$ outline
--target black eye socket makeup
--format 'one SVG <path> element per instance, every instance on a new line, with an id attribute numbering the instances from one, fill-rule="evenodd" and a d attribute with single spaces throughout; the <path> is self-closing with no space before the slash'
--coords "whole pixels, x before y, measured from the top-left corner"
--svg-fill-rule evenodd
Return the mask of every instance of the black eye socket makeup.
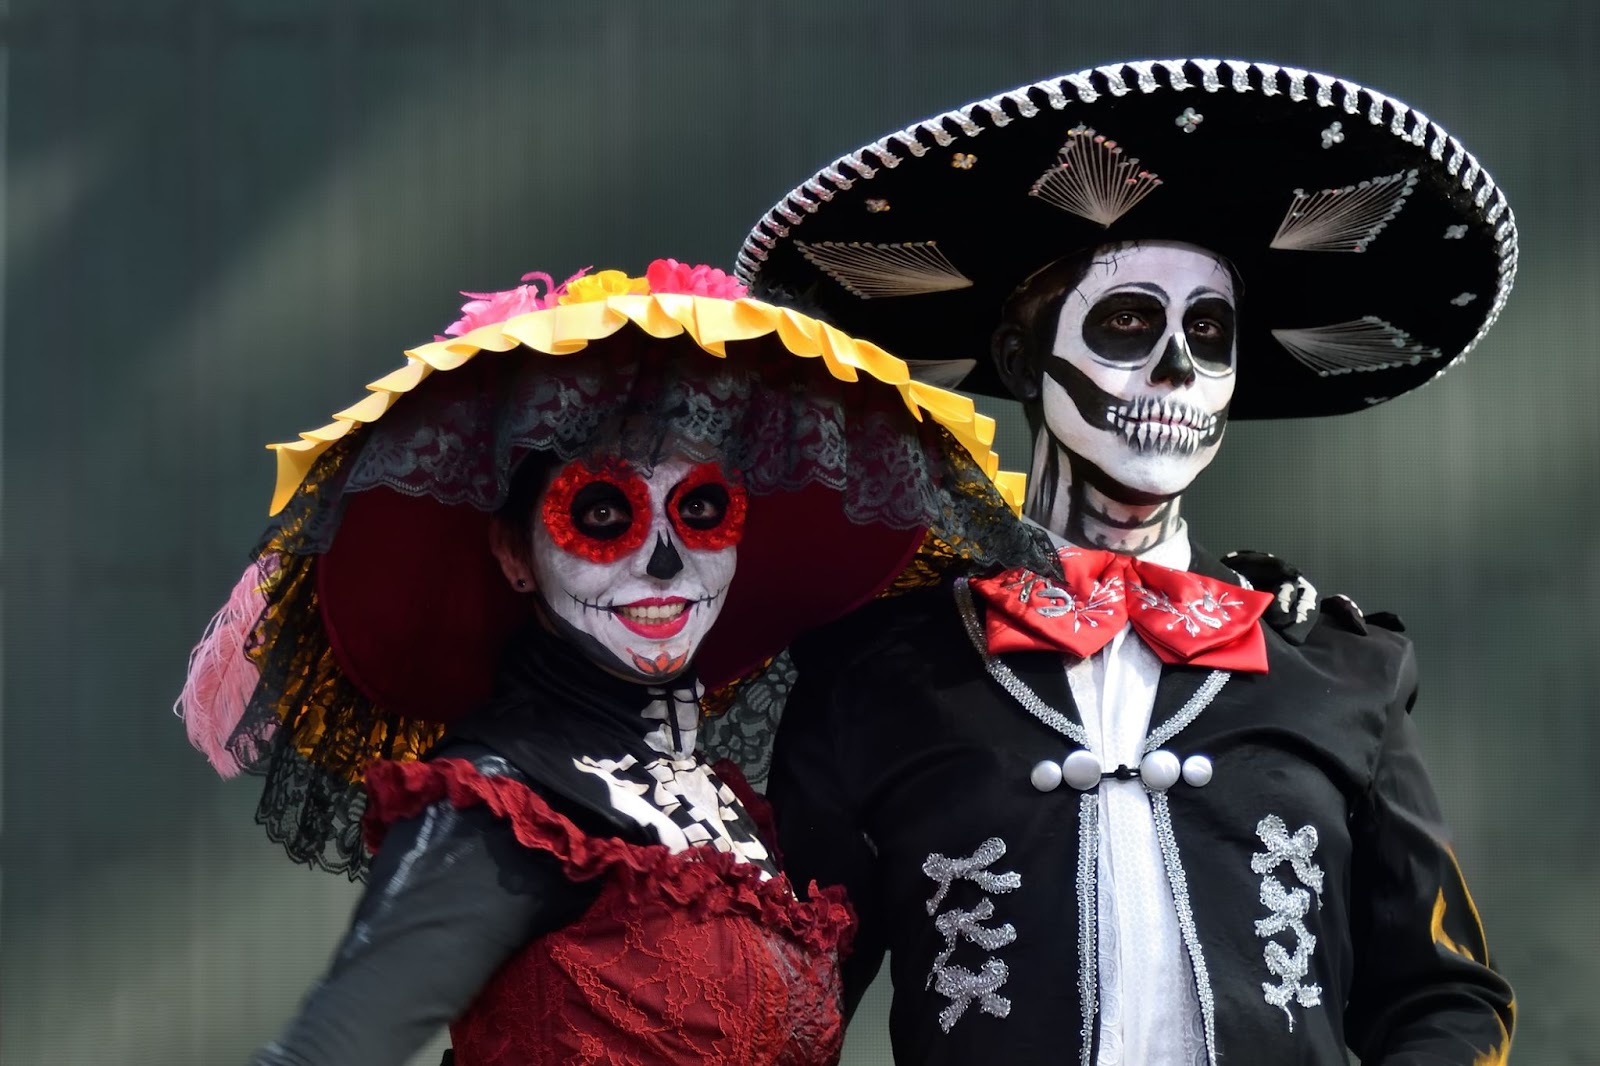
<path id="1" fill-rule="evenodd" d="M 1184 314 L 1184 329 L 1191 358 L 1204 373 L 1221 374 L 1233 369 L 1235 345 L 1235 324 L 1234 309 L 1227 301 L 1218 297 L 1204 297 L 1191 304 Z"/>
<path id="2" fill-rule="evenodd" d="M 584 535 L 597 540 L 610 540 L 620 537 L 629 531 L 633 523 L 632 507 L 622 489 L 608 482 L 597 481 L 585 486 L 574 495 L 570 509 L 573 526 Z"/>
<path id="3" fill-rule="evenodd" d="M 1095 303 L 1085 317 L 1082 332 L 1084 343 L 1097 358 L 1109 364 L 1121 366 L 1136 366 L 1146 361 L 1166 330 L 1167 312 L 1161 301 L 1153 294 L 1135 291 L 1121 291 L 1109 294 Z"/>

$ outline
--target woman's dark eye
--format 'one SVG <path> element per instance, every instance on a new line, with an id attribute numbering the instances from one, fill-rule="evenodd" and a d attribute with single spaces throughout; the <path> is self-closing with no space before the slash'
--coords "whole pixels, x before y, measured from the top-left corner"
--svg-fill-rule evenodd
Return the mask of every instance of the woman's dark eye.
<path id="1" fill-rule="evenodd" d="M 1149 322 L 1142 316 L 1130 311 L 1121 311 L 1110 316 L 1105 323 L 1108 328 L 1120 333 L 1136 333 L 1143 332 L 1149 329 Z"/>
<path id="2" fill-rule="evenodd" d="M 1190 334 L 1203 339 L 1212 339 L 1219 338 L 1222 333 L 1222 326 L 1213 320 L 1207 319 L 1200 319 L 1190 322 L 1189 329 Z"/>
<path id="3" fill-rule="evenodd" d="M 678 514 L 683 523 L 691 529 L 708 530 L 717 526 L 726 515 L 729 502 L 729 493 L 725 486 L 713 483 L 702 485 L 684 494 L 677 503 Z"/>
<path id="4" fill-rule="evenodd" d="M 593 482 L 576 492 L 571 505 L 571 514 L 574 527 L 587 536 L 602 540 L 615 539 L 630 530 L 633 520 L 632 509 L 620 487 L 606 482 Z"/>

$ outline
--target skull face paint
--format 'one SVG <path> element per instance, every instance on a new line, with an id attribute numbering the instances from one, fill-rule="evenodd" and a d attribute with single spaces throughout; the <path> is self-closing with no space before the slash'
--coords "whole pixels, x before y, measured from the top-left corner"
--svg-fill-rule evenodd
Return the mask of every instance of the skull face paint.
<path id="1" fill-rule="evenodd" d="M 676 454 L 645 470 L 616 457 L 573 461 L 558 471 L 543 495 L 532 519 L 531 558 L 535 587 L 552 623 L 596 662 L 615 673 L 642 681 L 664 682 L 684 672 L 723 607 L 733 575 L 746 509 L 746 494 L 714 463 L 696 464 Z"/>
<path id="2" fill-rule="evenodd" d="M 1041 402 L 1046 427 L 1066 449 L 1097 467 L 1109 481 L 1150 499 L 1180 494 L 1214 457 L 1225 429 L 1228 408 L 1236 382 L 1235 306 L 1232 278 L 1224 262 L 1201 248 L 1172 242 L 1143 242 L 1106 248 L 1096 255 L 1083 279 L 1061 304 L 1051 356 L 1044 358 Z"/>

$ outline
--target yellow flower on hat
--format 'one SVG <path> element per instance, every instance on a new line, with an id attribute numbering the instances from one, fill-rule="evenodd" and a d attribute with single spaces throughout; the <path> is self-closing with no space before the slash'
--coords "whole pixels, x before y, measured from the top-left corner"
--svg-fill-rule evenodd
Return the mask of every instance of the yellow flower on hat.
<path id="1" fill-rule="evenodd" d="M 619 295 L 647 295 L 651 291 L 646 277 L 630 277 L 620 270 L 604 270 L 595 274 L 576 278 L 568 283 L 565 290 L 557 299 L 561 305 L 596 301 Z"/>

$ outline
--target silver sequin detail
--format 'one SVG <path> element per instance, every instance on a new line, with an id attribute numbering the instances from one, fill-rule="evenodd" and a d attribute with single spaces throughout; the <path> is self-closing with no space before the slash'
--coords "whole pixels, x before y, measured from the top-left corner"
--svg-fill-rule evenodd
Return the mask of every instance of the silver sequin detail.
<path id="1" fill-rule="evenodd" d="M 1080 1032 L 1080 1066 L 1090 1066 L 1098 1004 L 1098 890 L 1097 881 L 1100 834 L 1098 824 L 1099 802 L 1097 792 L 1086 792 L 1080 795 L 1079 828 L 1079 849 L 1076 882 L 1079 917 L 1079 990 L 1082 1020 Z"/>
<path id="2" fill-rule="evenodd" d="M 1164 745 L 1197 718 L 1213 699 L 1231 676 L 1230 672 L 1223 670 L 1214 670 L 1202 683 L 1200 687 L 1174 716 L 1149 734 L 1141 748 L 1141 754 L 1147 754 Z"/>
<path id="3" fill-rule="evenodd" d="M 1262 982 L 1266 1002 L 1283 1010 L 1293 1033 L 1295 1018 L 1289 1007 L 1291 1001 L 1304 1008 L 1321 1004 L 1321 986 L 1305 981 L 1317 940 L 1303 921 L 1309 912 L 1314 892 L 1320 908 L 1323 872 L 1311 859 L 1319 840 L 1316 827 L 1308 824 L 1291 835 L 1281 817 L 1269 814 L 1258 823 L 1256 832 L 1267 851 L 1251 855 L 1251 870 L 1262 875 L 1259 899 L 1270 915 L 1255 922 L 1256 934 L 1266 940 L 1264 956 L 1269 973 L 1278 979 L 1278 983 Z M 1272 873 L 1286 861 L 1303 888 L 1287 889 Z M 1287 930 L 1296 940 L 1292 954 L 1272 937 Z"/>
<path id="4" fill-rule="evenodd" d="M 994 902 L 986 895 L 970 910 L 954 908 L 942 914 L 937 913 L 954 881 L 969 880 L 988 892 L 1005 893 L 1020 888 L 1021 876 L 1014 871 L 997 873 L 988 869 L 1006 853 L 1006 846 L 1000 838 L 989 838 L 970 856 L 953 859 L 938 853 L 929 856 L 921 868 L 938 886 L 925 906 L 946 945 L 934 960 L 925 985 L 951 1000 L 938 1016 L 941 1029 L 947 1034 L 976 999 L 982 1012 L 1001 1018 L 1009 1016 L 1010 1000 L 997 994 L 1010 973 L 1004 962 L 990 956 L 976 973 L 961 966 L 947 965 L 962 938 L 990 953 L 1016 940 L 1016 929 L 1008 922 L 994 928 L 980 924 L 994 917 Z"/>
<path id="5" fill-rule="evenodd" d="M 1020 887 L 1020 875 L 1014 872 L 992 873 L 988 868 L 1006 854 L 1006 845 L 1000 838 L 992 837 L 983 842 L 971 856 L 953 859 L 937 853 L 930 855 L 925 861 L 921 870 L 939 885 L 934 894 L 925 904 L 928 915 L 934 916 L 955 880 L 971 880 L 986 891 L 1005 893 Z"/>
<path id="6" fill-rule="evenodd" d="M 1172 825 L 1168 795 L 1147 790 L 1150 796 L 1157 834 L 1175 905 L 1179 926 L 1189 954 L 1204 1024 L 1207 1057 L 1211 1066 L 1216 1066 L 1215 1013 L 1214 997 L 1188 894 L 1186 877 Z"/>
<path id="7" fill-rule="evenodd" d="M 1085 748 L 1091 747 L 1088 737 L 1081 725 L 1052 708 L 1035 693 L 1002 662 L 989 652 L 985 635 L 976 614 L 970 589 L 966 578 L 960 578 L 955 585 L 955 598 L 960 615 L 970 641 L 982 660 L 986 670 L 1018 703 L 1047 726 Z"/>
<path id="8" fill-rule="evenodd" d="M 946 947 L 937 955 L 925 987 L 930 985 L 954 952 L 961 937 L 990 953 L 1016 940 L 1016 929 L 1008 922 L 994 928 L 980 924 L 994 917 L 994 904 L 990 898 L 985 897 L 971 910 L 955 908 L 937 915 L 934 926 L 945 939 Z"/>
<path id="9" fill-rule="evenodd" d="M 934 990 L 952 1000 L 939 1014 L 939 1026 L 947 1034 L 976 998 L 981 1011 L 998 1018 L 1005 1018 L 1009 1015 L 1011 1004 L 1009 999 L 996 993 L 1009 977 L 1008 966 L 1001 960 L 989 958 L 977 974 L 962 967 L 945 967 L 938 971 Z"/>

